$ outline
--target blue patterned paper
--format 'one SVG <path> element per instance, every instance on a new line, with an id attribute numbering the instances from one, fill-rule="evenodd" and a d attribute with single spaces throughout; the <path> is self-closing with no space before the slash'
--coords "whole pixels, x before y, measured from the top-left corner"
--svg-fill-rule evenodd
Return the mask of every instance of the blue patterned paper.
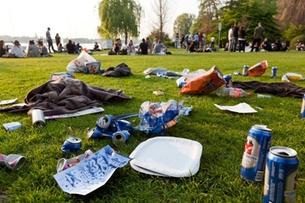
<path id="1" fill-rule="evenodd" d="M 110 178 L 116 169 L 124 167 L 129 161 L 129 158 L 123 156 L 116 153 L 110 146 L 106 146 L 99 151 L 89 157 L 85 159 L 75 166 L 60 172 L 54 175 L 54 177 L 61 189 L 65 192 L 72 194 L 86 195 L 104 185 Z"/>

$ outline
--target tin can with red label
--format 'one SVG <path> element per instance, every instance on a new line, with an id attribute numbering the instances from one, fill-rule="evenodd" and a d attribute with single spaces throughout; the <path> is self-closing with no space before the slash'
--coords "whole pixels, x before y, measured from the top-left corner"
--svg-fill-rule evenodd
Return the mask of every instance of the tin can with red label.
<path id="1" fill-rule="evenodd" d="M 241 165 L 240 174 L 242 178 L 248 181 L 259 182 L 263 181 L 266 157 L 270 147 L 271 141 L 271 130 L 264 125 L 254 125 L 250 130 L 245 144 L 243 156 Z"/>

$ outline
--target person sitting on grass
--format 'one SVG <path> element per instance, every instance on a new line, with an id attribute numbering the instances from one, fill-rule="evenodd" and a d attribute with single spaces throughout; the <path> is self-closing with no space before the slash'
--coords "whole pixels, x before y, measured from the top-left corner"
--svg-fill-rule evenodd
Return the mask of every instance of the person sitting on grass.
<path id="1" fill-rule="evenodd" d="M 44 45 L 42 40 L 39 40 L 38 42 L 38 46 L 41 58 L 42 57 L 47 57 L 51 56 L 48 51 L 48 48 Z"/>
<path id="2" fill-rule="evenodd" d="M 31 40 L 30 39 L 28 48 L 27 53 L 27 57 L 40 57 L 40 53 L 39 49 L 36 45 L 34 41 L 35 40 Z"/>
<path id="3" fill-rule="evenodd" d="M 93 51 L 101 51 L 101 49 L 99 47 L 98 43 L 96 41 L 94 45 Z"/>
<path id="4" fill-rule="evenodd" d="M 166 50 L 167 50 L 165 46 L 162 44 L 160 40 L 158 40 L 157 43 L 156 42 L 153 49 L 153 53 L 155 54 L 164 55 L 166 54 Z"/>
<path id="5" fill-rule="evenodd" d="M 21 45 L 20 44 L 18 40 L 15 40 L 14 43 L 14 45 L 10 51 L 8 55 L 8 57 L 13 58 L 21 58 L 25 57 L 25 52 Z"/>
<path id="6" fill-rule="evenodd" d="M 7 49 L 5 46 L 5 44 L 3 40 L 0 40 L 0 57 L 3 57 L 1 56 L 6 55 L 8 50 Z"/>
<path id="7" fill-rule="evenodd" d="M 66 45 L 66 49 L 68 54 L 74 54 L 75 48 L 74 43 L 73 45 L 72 39 L 71 41 L 70 39 Z"/>

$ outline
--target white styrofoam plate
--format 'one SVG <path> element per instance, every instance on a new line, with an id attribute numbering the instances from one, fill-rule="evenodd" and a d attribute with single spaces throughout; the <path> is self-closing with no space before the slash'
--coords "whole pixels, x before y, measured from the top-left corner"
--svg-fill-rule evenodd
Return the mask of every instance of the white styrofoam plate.
<path id="1" fill-rule="evenodd" d="M 135 170 L 142 173 L 149 175 L 151 175 L 163 177 L 169 177 L 163 174 L 158 173 L 145 169 L 142 168 L 138 166 L 133 164 L 134 163 L 130 163 L 131 167 Z"/>
<path id="2" fill-rule="evenodd" d="M 193 175 L 197 173 L 199 169 L 200 165 L 200 160 L 202 152 L 202 145 L 195 141 L 183 138 L 171 137 L 156 137 L 147 140 L 139 145 L 137 147 L 131 154 L 130 157 L 132 160 L 130 162 L 132 168 L 140 172 L 146 172 L 152 175 L 160 174 L 165 176 L 178 177 L 188 177 Z"/>

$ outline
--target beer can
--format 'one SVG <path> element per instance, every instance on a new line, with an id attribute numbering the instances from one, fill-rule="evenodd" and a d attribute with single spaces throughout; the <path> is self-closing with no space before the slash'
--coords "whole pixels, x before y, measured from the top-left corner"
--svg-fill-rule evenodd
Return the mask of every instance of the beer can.
<path id="1" fill-rule="evenodd" d="M 80 138 L 72 137 L 68 137 L 70 138 L 66 139 L 61 148 L 62 151 L 66 153 L 72 152 L 76 152 L 80 150 L 82 145 L 81 139 Z"/>
<path id="2" fill-rule="evenodd" d="M 274 147 L 271 147 L 269 152 L 267 156 L 265 176 L 263 203 L 296 203 L 296 183 L 297 171 L 299 163 L 297 156 L 297 152 L 291 148 L 285 147 L 278 146 Z"/>
<path id="3" fill-rule="evenodd" d="M 249 131 L 246 143 L 244 149 L 240 172 L 240 176 L 244 179 L 248 181 L 259 182 L 263 181 L 266 157 L 270 147 L 271 141 L 271 130 L 264 125 L 254 125 Z"/>
<path id="4" fill-rule="evenodd" d="M 247 76 L 248 74 L 249 66 L 248 65 L 244 65 L 243 68 L 243 73 L 242 74 L 243 76 Z"/>
<path id="5" fill-rule="evenodd" d="M 32 115 L 32 122 L 33 126 L 40 127 L 44 126 L 45 125 L 44 112 L 42 110 L 38 109 L 33 109 L 31 113 Z"/>
<path id="6" fill-rule="evenodd" d="M 226 83 L 226 87 L 232 87 L 233 86 L 232 81 L 232 76 L 230 75 L 224 75 L 223 77 Z"/>
<path id="7" fill-rule="evenodd" d="M 304 119 L 305 117 L 305 95 L 304 93 L 303 100 L 301 110 L 301 118 Z"/>
<path id="8" fill-rule="evenodd" d="M 272 73 L 271 77 L 273 78 L 277 77 L 278 68 L 275 66 L 276 67 L 272 67 Z"/>

